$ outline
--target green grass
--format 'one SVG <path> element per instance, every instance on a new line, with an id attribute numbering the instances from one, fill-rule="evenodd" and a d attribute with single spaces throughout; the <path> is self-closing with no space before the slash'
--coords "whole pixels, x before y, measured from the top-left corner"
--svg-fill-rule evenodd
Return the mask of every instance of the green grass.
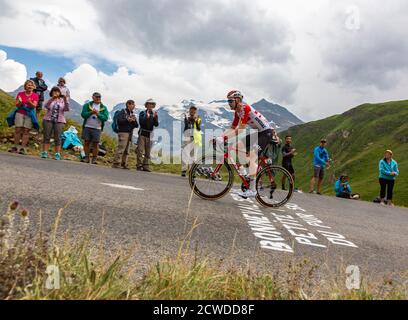
<path id="1" fill-rule="evenodd" d="M 323 136 L 329 140 L 328 149 L 335 163 L 328 172 L 323 187 L 324 194 L 334 195 L 333 186 L 331 176 L 337 177 L 344 172 L 350 175 L 353 192 L 361 194 L 363 200 L 371 201 L 379 195 L 378 174 L 378 163 L 386 149 L 392 149 L 399 164 L 401 174 L 397 181 L 395 191 L 395 204 L 408 207 L 408 156 L 408 124 L 406 120 L 408 116 L 408 100 L 378 104 L 366 104 L 353 109 L 343 114 L 293 127 L 288 131 L 281 134 L 283 138 L 288 132 L 293 136 L 294 144 L 299 154 L 294 161 L 298 186 L 305 191 L 309 191 L 309 184 L 312 173 L 312 152 Z M 15 131 L 7 127 L 5 120 L 6 116 L 14 107 L 14 99 L 0 89 L 0 138 L 5 134 L 11 134 Z M 116 139 L 104 134 L 102 140 L 108 151 L 107 157 L 99 159 L 100 165 L 112 166 L 114 152 L 117 144 Z M 176 174 L 181 174 L 181 164 L 153 164 L 152 169 L 157 172 Z M 129 157 L 129 167 L 136 168 L 136 160 L 134 146 Z M 28 152 L 33 155 L 39 155 L 39 147 L 31 142 Z M 81 132 L 81 125 L 69 119 L 66 127 L 73 125 Z M 5 151 L 11 146 L 0 143 L 0 151 Z"/>
<path id="2" fill-rule="evenodd" d="M 308 192 L 312 169 L 313 150 L 319 143 L 320 139 L 324 137 L 328 139 L 328 149 L 335 163 L 329 171 L 325 180 L 323 190 L 327 194 L 334 195 L 333 186 L 329 178 L 332 174 L 338 177 L 343 173 L 347 173 L 351 178 L 351 184 L 354 192 L 361 194 L 363 199 L 370 201 L 379 196 L 378 169 L 378 164 L 386 149 L 393 149 L 401 174 L 397 180 L 394 199 L 397 205 L 408 206 L 408 156 L 408 124 L 406 120 L 408 116 L 408 100 L 377 104 L 365 104 L 340 115 L 294 127 L 282 133 L 282 138 L 289 132 L 293 137 L 294 145 L 299 155 L 294 159 L 294 165 L 297 172 L 296 176 L 299 187 Z"/>
<path id="3" fill-rule="evenodd" d="M 91 238 L 86 230 L 76 233 L 76 238 L 59 228 L 63 213 L 63 208 L 58 212 L 53 228 L 47 232 L 40 227 L 30 228 L 31 215 L 27 210 L 19 209 L 18 203 L 10 205 L 5 215 L 0 217 L 0 299 L 15 300 L 174 300 L 220 300 L 237 300 L 248 299 L 252 300 L 347 299 L 407 299 L 407 288 L 403 286 L 404 275 L 385 279 L 364 279 L 360 290 L 346 290 L 345 271 L 322 278 L 316 265 L 307 260 L 289 262 L 287 266 L 268 272 L 261 272 L 248 267 L 235 268 L 232 259 L 219 260 L 205 256 L 200 256 L 196 251 L 192 252 L 189 247 L 189 240 L 194 230 L 194 226 L 184 239 L 180 239 L 180 250 L 172 256 L 161 259 L 147 267 L 131 260 L 135 255 L 135 251 L 127 248 L 106 251 L 103 227 L 97 240 Z M 59 287 L 50 286 L 48 270 L 51 265 L 57 267 L 60 275 Z M 31 234 L 28 229 L 38 230 Z"/>

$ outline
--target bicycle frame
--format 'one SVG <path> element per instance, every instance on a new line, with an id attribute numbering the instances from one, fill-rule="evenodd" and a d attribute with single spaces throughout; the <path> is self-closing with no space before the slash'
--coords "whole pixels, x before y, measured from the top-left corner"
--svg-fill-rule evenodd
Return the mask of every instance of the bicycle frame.
<path id="1" fill-rule="evenodd" d="M 269 158 L 263 155 L 259 157 L 259 158 L 257 170 L 257 175 L 261 170 L 261 169 L 265 168 L 269 171 L 268 172 L 272 183 L 273 181 L 273 174 L 271 170 L 269 168 L 267 161 Z M 229 146 L 225 154 L 224 155 L 224 161 L 222 164 L 218 164 L 212 174 L 212 177 L 215 177 L 226 161 L 230 160 L 230 152 L 236 148 L 233 146 Z M 248 182 L 245 176 L 241 175 L 242 174 L 238 171 L 241 165 L 238 163 L 231 164 L 235 170 L 240 178 L 243 184 L 246 188 L 250 187 Z M 241 152 L 238 149 L 237 152 Z"/>

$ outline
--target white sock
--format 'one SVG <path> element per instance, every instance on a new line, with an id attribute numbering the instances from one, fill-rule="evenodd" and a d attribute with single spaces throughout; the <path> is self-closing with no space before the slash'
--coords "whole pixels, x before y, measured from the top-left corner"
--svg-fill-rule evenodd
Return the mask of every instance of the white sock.
<path id="1" fill-rule="evenodd" d="M 250 181 L 250 190 L 252 191 L 256 191 L 256 180 L 253 178 L 251 178 Z"/>

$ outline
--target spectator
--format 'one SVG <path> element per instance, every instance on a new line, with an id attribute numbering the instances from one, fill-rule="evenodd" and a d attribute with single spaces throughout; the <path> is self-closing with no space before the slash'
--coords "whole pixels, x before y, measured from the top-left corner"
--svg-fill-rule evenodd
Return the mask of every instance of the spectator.
<path id="1" fill-rule="evenodd" d="M 198 114 L 198 108 L 193 104 L 190 108 L 189 113 L 184 115 L 184 132 L 183 136 L 182 157 L 182 177 L 186 177 L 187 171 L 192 162 L 196 160 L 197 148 L 202 146 L 201 127 L 201 120 Z M 192 150 L 194 153 L 194 158 L 191 157 Z"/>
<path id="2" fill-rule="evenodd" d="M 133 130 L 139 127 L 136 116 L 133 112 L 135 108 L 135 103 L 132 99 L 126 102 L 126 109 L 120 110 L 117 116 L 118 144 L 114 159 L 113 168 L 117 168 L 121 167 L 124 169 L 128 169 L 128 160 L 130 148 L 132 142 L 133 134 Z"/>
<path id="3" fill-rule="evenodd" d="M 106 121 L 108 120 L 109 116 L 108 108 L 101 102 L 102 96 L 98 93 L 93 93 L 92 100 L 84 105 L 81 115 L 84 120 L 83 127 L 82 138 L 85 142 L 84 144 L 85 158 L 80 161 L 87 163 L 92 162 L 92 164 L 97 164 L 97 159 L 99 151 L 99 145 L 101 138 L 102 132 Z M 93 157 L 91 161 L 90 155 L 91 146 Z"/>
<path id="4" fill-rule="evenodd" d="M 59 78 L 57 87 L 60 89 L 62 99 L 63 98 L 65 98 L 66 102 L 68 105 L 69 107 L 71 97 L 70 95 L 70 91 L 66 85 L 66 80 L 62 77 L 60 78 Z"/>
<path id="5" fill-rule="evenodd" d="M 292 147 L 292 137 L 288 135 L 285 139 L 285 144 L 282 149 L 282 153 L 283 157 L 282 162 L 282 166 L 292 175 L 293 179 L 294 183 L 295 181 L 295 171 L 292 162 L 293 158 L 297 155 L 296 150 L 296 149 Z M 282 181 L 282 190 L 286 190 L 286 176 L 283 176 Z M 297 191 L 297 189 L 294 190 Z"/>
<path id="6" fill-rule="evenodd" d="M 314 153 L 314 174 L 311 181 L 310 188 L 310 193 L 314 193 L 315 185 L 318 179 L 317 186 L 317 194 L 321 196 L 321 185 L 323 181 L 325 173 L 326 168 L 330 167 L 330 159 L 328 150 L 325 147 L 327 143 L 327 139 L 322 139 L 319 146 L 315 148 Z"/>
<path id="7" fill-rule="evenodd" d="M 357 200 L 361 197 L 357 194 L 352 194 L 352 190 L 349 182 L 349 178 L 347 174 L 343 174 L 335 184 L 335 189 L 336 197 L 340 198 L 349 199 L 353 199 Z"/>
<path id="8" fill-rule="evenodd" d="M 156 106 L 156 102 L 152 99 L 146 100 L 145 106 L 146 110 L 141 112 L 139 116 L 139 120 L 140 126 L 138 144 L 136 152 L 137 152 L 137 170 L 142 171 L 151 172 L 149 165 L 151 149 L 151 143 L 152 135 L 154 128 L 159 126 L 158 113 L 152 111 Z"/>
<path id="9" fill-rule="evenodd" d="M 24 91 L 19 93 L 16 97 L 16 105 L 17 109 L 10 114 L 7 119 L 9 126 L 15 125 L 15 131 L 14 140 L 15 146 L 8 151 L 14 153 L 26 154 L 25 148 L 27 147 L 29 140 L 29 133 L 32 128 L 39 129 L 37 118 L 34 110 L 37 108 L 39 97 L 34 91 L 35 89 L 35 83 L 31 80 L 27 80 L 24 85 Z M 20 142 L 21 140 L 21 148 L 19 148 Z"/>
<path id="10" fill-rule="evenodd" d="M 53 133 L 55 148 L 55 153 L 54 160 L 61 160 L 61 135 L 63 132 L 66 121 L 64 113 L 69 111 L 69 107 L 66 100 L 66 96 L 62 97 L 61 90 L 57 87 L 53 87 L 50 93 L 51 100 L 50 98 L 45 104 L 46 114 L 43 120 L 43 129 L 44 135 L 43 150 L 40 158 L 48 159 L 48 151 L 50 147 L 50 140 Z"/>
<path id="11" fill-rule="evenodd" d="M 380 161 L 379 166 L 380 175 L 379 180 L 381 188 L 380 194 L 381 204 L 383 205 L 387 204 L 394 207 L 393 200 L 393 191 L 396 179 L 399 174 L 398 164 L 393 158 L 393 153 L 390 149 L 385 152 L 385 157 Z"/>
<path id="12" fill-rule="evenodd" d="M 44 93 L 47 91 L 48 87 L 43 79 L 43 74 L 40 70 L 36 72 L 36 77 L 31 79 L 34 83 L 36 87 L 34 91 L 39 97 L 39 101 L 37 106 L 36 109 L 36 115 L 37 119 L 40 119 L 40 116 L 43 105 L 44 99 Z"/>

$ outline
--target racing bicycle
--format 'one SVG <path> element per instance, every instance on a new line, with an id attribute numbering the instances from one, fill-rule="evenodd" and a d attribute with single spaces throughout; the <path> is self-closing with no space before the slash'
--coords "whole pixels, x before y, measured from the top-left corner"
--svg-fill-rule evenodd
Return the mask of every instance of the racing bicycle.
<path id="1" fill-rule="evenodd" d="M 242 165 L 236 162 L 230 154 L 236 147 L 224 142 L 224 155 L 218 156 L 214 152 L 204 156 L 193 164 L 189 173 L 189 183 L 194 193 L 199 197 L 205 200 L 217 200 L 222 198 L 230 192 L 233 186 L 235 179 L 235 173 L 237 173 L 241 182 L 241 190 L 244 192 L 250 188 L 250 177 L 243 173 Z M 256 180 L 256 188 L 257 194 L 256 199 L 263 207 L 276 208 L 283 206 L 289 202 L 294 192 L 294 180 L 291 174 L 285 168 L 273 164 L 268 156 L 268 148 L 276 148 L 278 142 L 272 141 L 267 148 L 261 151 L 259 157 Z M 214 141 L 214 151 L 216 151 L 216 144 Z"/>

